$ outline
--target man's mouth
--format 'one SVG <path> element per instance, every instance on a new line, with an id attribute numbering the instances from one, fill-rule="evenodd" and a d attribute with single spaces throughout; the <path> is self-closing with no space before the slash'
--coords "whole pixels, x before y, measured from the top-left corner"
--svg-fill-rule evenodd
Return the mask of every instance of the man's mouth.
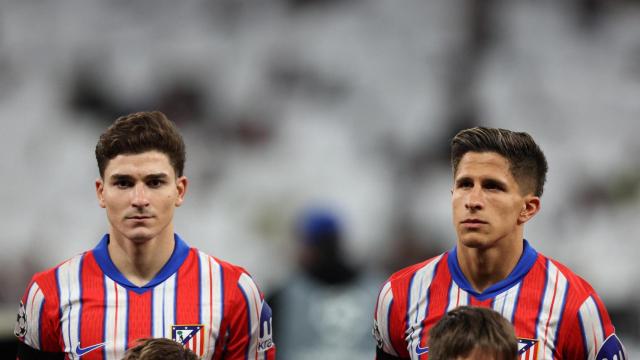
<path id="1" fill-rule="evenodd" d="M 134 216 L 130 216 L 126 217 L 127 219 L 140 220 L 150 219 L 153 216 L 147 215 L 136 215 Z"/>
<path id="2" fill-rule="evenodd" d="M 487 224 L 487 222 L 479 219 L 471 218 L 473 219 L 466 219 L 461 222 L 464 224 Z"/>

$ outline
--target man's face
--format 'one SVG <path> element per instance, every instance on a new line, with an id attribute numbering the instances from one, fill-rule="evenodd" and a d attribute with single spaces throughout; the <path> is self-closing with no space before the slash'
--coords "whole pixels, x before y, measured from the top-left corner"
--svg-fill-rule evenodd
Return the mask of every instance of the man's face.
<path id="1" fill-rule="evenodd" d="M 534 215 L 539 208 L 539 199 L 532 194 L 522 195 L 518 184 L 509 169 L 509 163 L 507 159 L 497 153 L 489 152 L 469 152 L 464 155 L 459 163 L 452 191 L 453 220 L 457 235 L 459 244 L 469 247 L 482 249 L 491 247 L 503 239 L 507 241 L 515 241 L 521 234 L 521 225 Z"/>
<path id="2" fill-rule="evenodd" d="M 150 151 L 138 154 L 119 155 L 110 160 L 104 172 L 104 178 L 96 180 L 96 191 L 100 206 L 106 209 L 112 236 L 121 236 L 137 243 L 141 243 L 159 236 L 173 236 L 173 228 L 172 223 L 175 207 L 180 206 L 186 191 L 187 181 L 185 177 L 176 178 L 175 172 L 167 156 L 163 153 L 156 151 Z"/>

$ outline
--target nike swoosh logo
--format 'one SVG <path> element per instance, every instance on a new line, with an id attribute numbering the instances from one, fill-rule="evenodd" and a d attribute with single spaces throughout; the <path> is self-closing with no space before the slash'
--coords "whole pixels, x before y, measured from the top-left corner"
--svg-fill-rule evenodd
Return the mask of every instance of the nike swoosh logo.
<path id="1" fill-rule="evenodd" d="M 420 344 L 416 345 L 416 349 L 415 350 L 417 355 L 421 355 L 427 353 L 428 353 L 428 347 L 421 347 L 418 345 Z"/>
<path id="2" fill-rule="evenodd" d="M 82 348 L 78 344 L 75 351 L 78 356 L 82 356 L 92 351 L 100 348 L 104 346 L 105 346 L 106 343 L 99 343 L 101 344 L 97 344 Z"/>

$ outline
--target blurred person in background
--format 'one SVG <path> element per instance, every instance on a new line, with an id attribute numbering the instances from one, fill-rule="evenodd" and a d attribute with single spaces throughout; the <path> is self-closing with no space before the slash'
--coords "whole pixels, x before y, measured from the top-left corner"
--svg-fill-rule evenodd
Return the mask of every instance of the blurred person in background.
<path id="1" fill-rule="evenodd" d="M 435 326 L 431 328 L 429 336 L 429 356 L 431 360 L 463 360 L 467 359 L 480 360 L 517 360 L 518 345 L 512 324 L 497 312 L 489 308 L 466 306 L 460 306 L 450 311 L 437 322 Z"/>
<path id="2" fill-rule="evenodd" d="M 422 359 L 429 356 L 428 335 L 435 323 L 450 310 L 463 305 L 491 307 L 511 322 L 519 339 L 519 353 L 522 359 L 529 359 L 532 353 L 539 359 L 600 359 L 624 356 L 624 350 L 601 300 L 589 284 L 562 264 L 537 252 L 524 237 L 524 225 L 539 212 L 548 165 L 544 154 L 529 134 L 502 129 L 477 127 L 460 131 L 451 141 L 451 153 L 453 176 L 452 201 L 453 221 L 457 236 L 456 246 L 450 251 L 399 271 L 392 275 L 380 291 L 374 317 L 374 332 L 377 342 L 377 359 Z"/>
<path id="3" fill-rule="evenodd" d="M 135 346 L 127 350 L 123 359 L 121 360 L 199 360 L 198 356 L 190 350 L 178 342 L 164 338 L 158 338 L 156 339 L 143 339 Z"/>
<path id="4" fill-rule="evenodd" d="M 189 182 L 183 174 L 185 159 L 185 144 L 175 125 L 159 111 L 135 113 L 118 118 L 99 138 L 95 151 L 100 177 L 94 182 L 99 205 L 106 210 L 110 228 L 95 248 L 78 255 L 49 270 L 34 275 L 21 301 L 15 331 L 19 341 L 18 356 L 19 360 L 38 359 L 121 359 L 126 350 L 142 338 L 169 338 L 192 350 L 199 357 L 209 359 L 275 359 L 275 348 L 271 339 L 271 311 L 253 280 L 242 268 L 215 258 L 187 245 L 174 231 L 173 220 L 175 208 L 183 204 Z"/>
<path id="5" fill-rule="evenodd" d="M 370 330 L 361 326 L 363 321 L 367 322 L 374 307 L 375 291 L 379 283 L 368 271 L 349 263 L 343 248 L 346 233 L 342 219 L 335 211 L 325 208 L 314 207 L 303 211 L 297 220 L 294 231 L 295 239 L 299 245 L 297 256 L 299 271 L 268 299 L 273 308 L 275 340 L 278 344 L 278 357 L 285 360 L 346 359 L 371 359 L 375 354 L 370 344 L 371 335 Z"/>

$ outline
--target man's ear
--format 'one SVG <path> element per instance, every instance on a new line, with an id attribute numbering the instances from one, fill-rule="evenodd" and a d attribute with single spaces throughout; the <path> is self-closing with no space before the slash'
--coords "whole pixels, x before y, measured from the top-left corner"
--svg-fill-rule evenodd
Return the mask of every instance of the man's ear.
<path id="1" fill-rule="evenodd" d="M 541 202 L 539 197 L 534 195 L 528 195 L 524 197 L 524 202 L 522 208 L 518 217 L 518 224 L 524 224 L 536 215 L 539 211 L 541 207 Z"/>
<path id="2" fill-rule="evenodd" d="M 96 194 L 100 207 L 105 208 L 106 206 L 104 200 L 104 194 L 103 196 L 104 188 L 104 182 L 101 177 L 95 180 Z"/>
<path id="3" fill-rule="evenodd" d="M 178 193 L 177 200 L 176 198 L 175 206 L 178 207 L 182 204 L 187 191 L 188 185 L 188 180 L 186 176 L 182 176 L 176 179 L 176 185 Z"/>

